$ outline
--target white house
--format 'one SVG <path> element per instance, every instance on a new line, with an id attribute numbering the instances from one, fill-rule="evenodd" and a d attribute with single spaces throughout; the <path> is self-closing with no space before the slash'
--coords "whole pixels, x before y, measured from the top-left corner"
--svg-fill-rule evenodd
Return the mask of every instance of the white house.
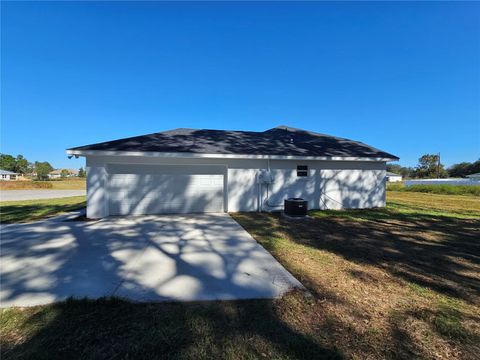
<path id="1" fill-rule="evenodd" d="M 476 173 L 468 175 L 466 177 L 473 181 L 480 181 L 480 173 Z"/>
<path id="2" fill-rule="evenodd" d="M 57 178 L 61 178 L 61 169 L 57 169 L 52 171 L 48 174 L 48 178 L 53 179 Z"/>
<path id="3" fill-rule="evenodd" d="M 283 200 L 290 197 L 300 197 L 308 200 L 310 209 L 366 208 L 385 206 L 385 188 L 386 162 L 399 159 L 395 156 L 359 142 L 282 126 L 261 132 L 179 129 L 67 149 L 67 155 L 86 156 L 87 174 L 87 217 L 100 218 L 111 215 L 210 212 L 262 211 L 282 210 Z"/>
<path id="4" fill-rule="evenodd" d="M 71 177 L 78 176 L 79 171 L 75 169 L 58 169 L 51 171 L 48 175 L 49 178 L 53 179 L 62 177 L 62 171 L 66 170 L 66 174 L 65 177 Z"/>
<path id="5" fill-rule="evenodd" d="M 18 176 L 18 174 L 17 173 L 5 170 L 0 170 L 0 180 L 5 181 L 12 181 L 17 180 Z"/>
<path id="6" fill-rule="evenodd" d="M 402 177 L 401 175 L 389 172 L 386 173 L 386 178 L 387 182 L 400 182 L 402 181 Z"/>

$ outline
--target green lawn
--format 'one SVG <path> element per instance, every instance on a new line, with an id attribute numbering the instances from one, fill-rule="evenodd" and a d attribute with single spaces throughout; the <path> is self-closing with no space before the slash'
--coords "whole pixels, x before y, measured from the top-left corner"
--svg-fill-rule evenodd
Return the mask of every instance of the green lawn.
<path id="1" fill-rule="evenodd" d="M 477 200 L 467 206 L 471 198 L 430 197 L 425 194 L 412 198 L 403 193 L 388 193 L 387 209 L 313 212 L 308 220 L 288 220 L 276 214 L 238 213 L 231 215 L 309 289 L 309 295 L 297 290 L 277 300 L 259 300 L 220 302 L 135 304 L 117 299 L 79 300 L 21 309 L 15 308 L 2 310 L 0 318 L 0 339 L 2 359 L 134 358 L 195 359 L 315 359 L 350 358 L 354 359 L 419 358 L 477 359 L 480 352 L 480 273 L 479 214 L 470 210 L 480 205 Z"/>
<path id="2" fill-rule="evenodd" d="M 77 197 L 72 197 L 52 199 L 4 202 L 0 202 L 0 223 L 14 223 L 34 221 L 60 214 L 66 212 L 80 209 L 86 206 L 85 196 L 75 196 Z"/>
<path id="3" fill-rule="evenodd" d="M 443 195 L 423 193 L 407 192 L 389 191 L 387 199 L 387 207 L 383 209 L 372 209 L 368 210 L 364 209 L 356 210 L 338 211 L 334 210 L 328 211 L 318 211 L 312 213 L 318 217 L 324 217 L 339 216 L 353 220 L 358 220 L 362 219 L 367 220 L 394 219 L 406 220 L 424 218 L 429 219 L 433 216 L 463 219 L 476 219 L 480 218 L 480 197 L 457 195 Z"/>
<path id="4" fill-rule="evenodd" d="M 402 183 L 387 183 L 387 191 L 398 191 L 428 193 L 446 195 L 455 195 L 480 196 L 480 183 L 477 185 L 465 185 L 437 184 L 430 184 L 432 185 L 421 184 L 406 186 Z"/>

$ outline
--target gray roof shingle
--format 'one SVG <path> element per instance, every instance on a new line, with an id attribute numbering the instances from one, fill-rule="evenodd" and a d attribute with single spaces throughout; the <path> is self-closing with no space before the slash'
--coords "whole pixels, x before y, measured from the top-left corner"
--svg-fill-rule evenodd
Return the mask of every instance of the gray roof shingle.
<path id="1" fill-rule="evenodd" d="M 398 159 L 398 157 L 360 142 L 351 140 L 284 126 L 279 126 L 262 132 L 188 129 L 183 128 L 94 144 L 71 148 L 67 150 L 124 151 L 149 152 L 170 152 L 204 154 L 271 155 L 284 156 L 314 156 L 337 157 L 358 157 Z"/>
<path id="2" fill-rule="evenodd" d="M 0 175 L 17 175 L 17 173 L 11 171 L 0 169 Z"/>

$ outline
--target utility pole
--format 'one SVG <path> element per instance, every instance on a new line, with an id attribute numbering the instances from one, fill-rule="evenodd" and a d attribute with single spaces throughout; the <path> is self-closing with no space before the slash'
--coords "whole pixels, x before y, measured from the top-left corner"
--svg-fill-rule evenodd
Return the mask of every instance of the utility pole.
<path id="1" fill-rule="evenodd" d="M 440 177 L 440 151 L 437 156 L 437 161 L 438 159 L 437 166 L 437 179 L 441 178 Z"/>

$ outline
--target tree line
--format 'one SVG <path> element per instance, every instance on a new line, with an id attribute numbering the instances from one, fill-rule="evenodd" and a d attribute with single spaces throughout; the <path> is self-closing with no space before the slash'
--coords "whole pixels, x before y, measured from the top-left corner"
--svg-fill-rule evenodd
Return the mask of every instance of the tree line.
<path id="1" fill-rule="evenodd" d="M 18 155 L 15 157 L 11 155 L 2 153 L 0 156 L 0 169 L 14 172 L 19 174 L 26 175 L 35 175 L 38 180 L 47 180 L 49 173 L 53 171 L 54 169 L 49 162 L 45 161 L 43 162 L 37 161 L 33 162 L 29 162 L 23 155 Z M 85 177 L 86 175 L 84 168 L 80 168 L 78 175 L 80 177 Z M 61 177 L 65 177 L 68 176 L 68 172 L 65 168 L 61 172 Z"/>
<path id="2" fill-rule="evenodd" d="M 454 164 L 447 168 L 440 162 L 439 154 L 425 154 L 418 159 L 418 164 L 414 167 L 406 167 L 396 164 L 387 164 L 387 171 L 401 175 L 405 178 L 431 178 L 464 177 L 468 175 L 480 172 L 480 159 L 474 162 L 463 162 L 456 164 Z"/>
<path id="3" fill-rule="evenodd" d="M 414 167 L 404 167 L 398 164 L 387 164 L 387 171 L 401 175 L 405 178 L 429 178 L 464 177 L 471 174 L 480 172 L 480 159 L 474 162 L 462 162 L 451 166 L 447 168 L 440 162 L 439 155 L 435 154 L 425 154 L 418 159 L 418 164 Z M 30 162 L 22 155 L 13 156 L 8 154 L 0 154 L 0 169 L 6 170 L 18 173 L 23 175 L 28 174 L 36 174 L 37 179 L 43 180 L 48 179 L 48 174 L 54 169 L 49 162 Z M 78 177 L 86 177 L 85 170 L 80 167 Z M 62 178 L 68 176 L 68 171 L 64 169 L 61 173 Z"/>

